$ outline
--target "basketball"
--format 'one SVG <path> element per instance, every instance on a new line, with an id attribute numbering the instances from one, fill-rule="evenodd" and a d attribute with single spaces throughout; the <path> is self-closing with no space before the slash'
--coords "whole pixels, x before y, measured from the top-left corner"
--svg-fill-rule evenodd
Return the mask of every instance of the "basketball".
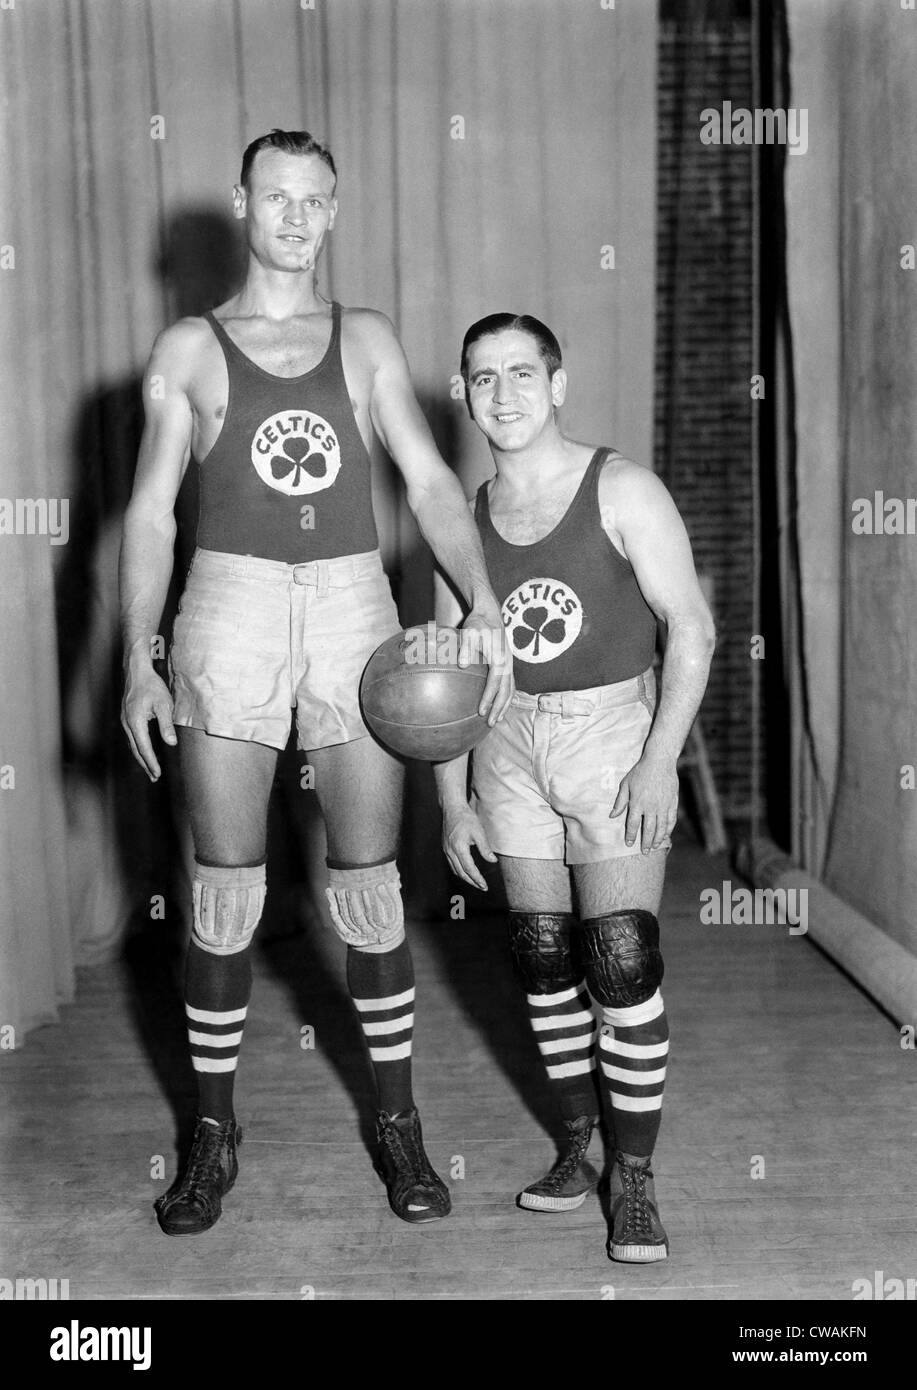
<path id="1" fill-rule="evenodd" d="M 438 627 L 432 621 L 424 627 L 409 628 L 389 638 L 377 648 L 364 670 L 359 693 L 364 719 L 376 736 L 394 752 L 416 759 L 445 762 L 470 750 L 491 730 L 489 724 L 477 713 L 488 675 L 488 666 L 476 661 L 463 668 L 456 664 L 461 637 L 456 628 Z"/>

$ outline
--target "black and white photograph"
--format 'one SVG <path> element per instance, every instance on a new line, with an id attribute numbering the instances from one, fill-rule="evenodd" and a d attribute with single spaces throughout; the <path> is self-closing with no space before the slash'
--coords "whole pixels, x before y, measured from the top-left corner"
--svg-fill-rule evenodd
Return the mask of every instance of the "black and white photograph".
<path id="1" fill-rule="evenodd" d="M 170 1371 L 184 1327 L 229 1370 L 230 1344 L 280 1303 L 604 1302 L 628 1371 L 680 1364 L 670 1334 L 706 1342 L 711 1370 L 747 1363 L 884 1366 L 903 1320 L 867 1304 L 917 1302 L 917 18 L 917 0 L 0 0 L 0 1300 L 17 1304 L 21 1365 Z M 298 1339 L 308 1310 L 275 1325 Z"/>

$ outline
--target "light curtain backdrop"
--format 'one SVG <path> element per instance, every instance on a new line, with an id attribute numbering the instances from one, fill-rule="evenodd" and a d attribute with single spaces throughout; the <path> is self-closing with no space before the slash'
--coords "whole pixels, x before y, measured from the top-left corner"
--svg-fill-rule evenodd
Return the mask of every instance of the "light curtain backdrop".
<path id="1" fill-rule="evenodd" d="M 477 317 L 500 308 L 537 314 L 556 330 L 572 377 L 565 425 L 574 435 L 651 459 L 653 357 L 656 2 L 624 0 L 607 10 L 596 0 L 317 0 L 312 10 L 286 0 L 28 0 L 0 13 L 0 74 L 4 96 L 0 244 L 15 248 L 15 270 L 0 272 L 3 319 L 3 497 L 69 497 L 71 542 L 55 549 L 42 537 L 0 537 L 3 692 L 0 765 L 15 765 L 15 789 L 0 792 L 5 892 L 0 897 L 0 1019 L 23 1029 L 50 1018 L 73 989 L 72 948 L 87 963 L 114 949 L 133 911 L 149 916 L 151 896 L 165 892 L 180 854 L 173 778 L 152 789 L 130 762 L 118 721 L 117 552 L 140 426 L 136 385 L 154 336 L 180 312 L 197 312 L 229 294 L 238 249 L 228 201 L 244 144 L 274 126 L 307 128 L 330 143 L 340 169 L 340 213 L 320 285 L 346 304 L 366 304 L 388 312 L 403 337 L 422 401 L 441 446 L 469 492 L 489 473 L 489 455 L 451 391 L 463 330 Z M 384 551 L 408 622 L 430 614 L 429 566 L 384 460 L 379 462 L 377 496 Z M 421 865 L 439 876 L 438 827 L 426 772 L 412 772 L 406 866 L 417 890 Z M 614 269 L 602 267 L 605 247 L 614 247 Z"/>
<path id="2" fill-rule="evenodd" d="M 788 0 L 791 104 L 808 110 L 808 152 L 786 160 L 787 274 L 795 385 L 796 506 L 785 520 L 798 529 L 801 626 L 795 632 L 795 803 L 797 861 L 902 945 L 917 954 L 917 791 L 902 788 L 902 767 L 917 764 L 917 543 L 912 535 L 854 535 L 852 503 L 859 498 L 917 496 L 917 412 L 914 407 L 914 365 L 917 360 L 917 270 L 901 268 L 902 247 L 917 243 L 917 166 L 913 135 L 917 121 L 917 11 L 859 0 Z"/>

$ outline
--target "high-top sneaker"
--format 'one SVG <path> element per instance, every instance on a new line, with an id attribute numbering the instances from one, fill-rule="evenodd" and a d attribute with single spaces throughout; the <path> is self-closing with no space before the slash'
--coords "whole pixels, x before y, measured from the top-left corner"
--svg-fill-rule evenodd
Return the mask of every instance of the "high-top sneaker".
<path id="1" fill-rule="evenodd" d="M 660 1220 L 656 1203 L 651 1158 L 628 1155 L 616 1150 L 610 1181 L 612 1228 L 607 1247 L 609 1258 L 622 1262 L 647 1263 L 668 1258 L 668 1238 Z"/>
<path id="2" fill-rule="evenodd" d="M 452 1208 L 448 1188 L 435 1172 L 424 1150 L 420 1118 L 416 1107 L 395 1115 L 379 1112 L 377 1122 L 377 1137 L 379 1145 L 376 1167 L 386 1186 L 390 1205 L 395 1214 L 407 1222 L 416 1223 L 426 1222 L 447 1216 Z"/>
<path id="3" fill-rule="evenodd" d="M 242 1141 L 242 1129 L 233 1118 L 218 1124 L 198 1117 L 192 1146 L 187 1166 L 181 1181 L 155 1202 L 155 1208 L 161 1229 L 168 1235 L 194 1235 L 204 1232 L 214 1225 L 222 1213 L 221 1198 L 232 1188 L 238 1173 L 237 1148 Z"/>
<path id="4" fill-rule="evenodd" d="M 568 1137 L 557 1161 L 548 1174 L 522 1191 L 517 1200 L 520 1207 L 531 1210 L 550 1212 L 573 1210 L 582 1205 L 593 1186 L 594 1178 L 583 1165 L 596 1122 L 596 1117 L 581 1116 L 576 1119 L 564 1121 Z"/>

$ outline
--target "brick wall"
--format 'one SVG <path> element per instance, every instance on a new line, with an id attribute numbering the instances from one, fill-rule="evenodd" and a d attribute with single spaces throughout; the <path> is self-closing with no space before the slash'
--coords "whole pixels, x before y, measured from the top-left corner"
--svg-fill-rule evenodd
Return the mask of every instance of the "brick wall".
<path id="1" fill-rule="evenodd" d="M 750 816 L 753 790 L 752 663 L 749 654 L 753 625 L 753 509 L 751 376 L 754 371 L 752 343 L 752 149 L 700 143 L 700 111 L 730 99 L 734 106 L 752 107 L 751 34 L 746 5 L 720 6 L 718 21 L 668 17 L 669 5 L 662 8 L 659 57 L 658 252 L 655 442 L 655 468 L 673 493 L 690 533 L 698 570 L 711 578 L 719 644 L 702 712 L 702 725 L 726 817 L 742 823 Z"/>

